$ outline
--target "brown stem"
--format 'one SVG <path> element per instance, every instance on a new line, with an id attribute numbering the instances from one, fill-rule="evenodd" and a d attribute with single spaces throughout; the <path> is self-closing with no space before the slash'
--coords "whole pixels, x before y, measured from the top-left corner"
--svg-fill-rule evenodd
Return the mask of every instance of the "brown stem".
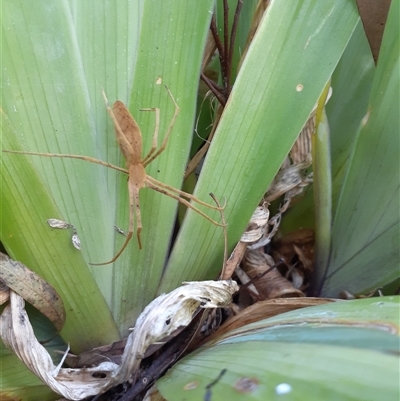
<path id="1" fill-rule="evenodd" d="M 216 97 L 221 104 L 221 105 L 225 106 L 226 102 L 226 99 L 221 90 L 219 89 L 220 87 L 218 86 L 211 80 L 207 77 L 206 77 L 204 73 L 201 73 L 201 78 L 207 85 L 212 92 Z"/>
<path id="2" fill-rule="evenodd" d="M 211 24 L 210 29 L 212 34 L 219 53 L 220 63 L 223 70 L 224 68 L 224 63 L 225 65 L 224 56 L 224 50 L 223 45 L 219 37 L 218 33 L 218 29 L 216 23 L 215 16 L 213 15 L 211 20 Z"/>
<path id="3" fill-rule="evenodd" d="M 231 81 L 232 65 L 234 46 L 238 25 L 239 18 L 243 3 L 243 0 L 238 0 L 237 6 L 236 8 L 233 22 L 232 27 L 230 40 L 229 49 L 227 60 L 227 77 L 226 79 L 227 83 L 226 87 L 227 93 L 228 98 L 231 90 Z"/>
<path id="4" fill-rule="evenodd" d="M 228 2 L 229 1 L 225 0 L 223 1 L 224 17 L 223 15 L 224 21 L 224 52 L 223 81 L 223 85 L 226 90 L 227 87 L 227 78 L 229 74 L 229 62 L 228 58 L 229 48 L 229 7 Z"/>

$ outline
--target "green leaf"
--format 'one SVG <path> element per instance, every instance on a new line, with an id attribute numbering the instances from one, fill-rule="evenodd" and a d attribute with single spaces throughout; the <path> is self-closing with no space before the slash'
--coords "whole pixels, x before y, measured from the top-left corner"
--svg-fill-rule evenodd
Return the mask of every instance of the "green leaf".
<path id="1" fill-rule="evenodd" d="M 399 296 L 337 302 L 293 311 L 239 328 L 204 346 L 175 365 L 156 385 L 166 400 L 203 400 L 211 383 L 218 378 L 222 370 L 227 370 L 209 390 L 211 400 L 246 400 L 250 398 L 257 400 L 339 400 L 397 400 L 399 396 L 398 381 L 399 370 L 398 347 L 399 340 L 398 333 Z"/>
<path id="2" fill-rule="evenodd" d="M 360 122 L 367 111 L 368 101 L 375 70 L 375 66 L 367 39 L 361 21 L 359 21 L 349 42 L 332 76 L 331 85 L 333 89 L 332 96 L 326 106 L 330 132 L 331 150 L 333 196 L 332 200 L 333 210 L 336 211 L 338 201 L 351 154 L 358 131 Z M 314 213 L 313 186 L 309 190 L 301 201 L 296 203 L 283 217 L 280 229 L 282 235 L 289 232 L 294 231 L 302 227 L 314 228 Z"/>
<path id="3" fill-rule="evenodd" d="M 329 127 L 325 110 L 325 105 L 330 85 L 330 81 L 325 88 L 323 93 L 318 101 L 315 118 L 315 132 L 312 133 L 312 152 L 313 174 L 314 202 L 316 206 L 315 211 L 315 241 L 314 266 L 318 266 L 313 271 L 311 286 L 309 293 L 313 294 L 313 286 L 314 282 L 318 283 L 324 279 L 330 256 L 332 217 L 332 186 L 330 150 L 330 136 Z"/>
<path id="4" fill-rule="evenodd" d="M 353 1 L 323 1 L 303 0 L 295 8 L 288 2 L 272 2 L 268 8 L 240 71 L 204 164 L 195 193 L 200 199 L 205 199 L 209 192 L 213 192 L 220 199 L 226 199 L 225 217 L 228 223 L 229 246 L 230 250 L 241 236 L 254 210 L 301 130 L 340 58 L 350 38 L 358 19 L 358 12 Z M 183 225 L 180 231 L 158 292 L 165 292 L 175 287 L 183 280 L 201 279 L 215 277 L 221 269 L 223 250 L 222 230 L 188 211 Z"/>
<path id="5" fill-rule="evenodd" d="M 174 106 L 165 89 L 164 84 L 168 86 L 181 109 L 165 151 L 145 169 L 149 175 L 166 184 L 180 189 L 190 149 L 193 126 L 195 119 L 196 101 L 202 54 L 209 26 L 213 4 L 211 0 L 199 2 L 188 2 L 181 0 L 164 2 L 153 1 L 145 2 L 139 46 L 139 51 L 133 81 L 130 104 L 134 105 L 134 115 L 142 129 L 144 140 L 144 154 L 149 151 L 154 129 L 154 113 L 136 113 L 140 107 L 160 107 L 161 119 L 159 146 L 170 124 L 174 111 Z M 146 188 L 141 195 L 141 207 L 143 226 L 142 235 L 143 249 L 139 251 L 136 243 L 131 244 L 130 254 L 126 253 L 117 261 L 114 276 L 115 295 L 113 300 L 115 316 L 125 333 L 148 303 L 154 299 L 167 257 L 176 217 L 177 202 L 164 195 Z M 120 214 L 116 219 L 125 228 L 128 221 L 128 199 L 124 188 L 124 196 L 119 199 Z M 208 195 L 201 200 L 208 201 Z M 123 176 L 124 187 L 127 181 Z M 156 83 L 161 79 L 162 85 Z"/>
<path id="6" fill-rule="evenodd" d="M 71 345 L 72 349 L 76 352 L 80 352 L 102 344 L 106 341 L 112 342 L 119 337 L 108 307 L 79 251 L 74 248 L 70 241 L 70 232 L 56 232 L 47 225 L 46 220 L 51 217 L 60 217 L 61 213 L 54 203 L 50 195 L 31 162 L 27 158 L 3 153 L 1 204 L 1 235 L 3 243 L 10 249 L 10 254 L 33 270 L 54 287 L 64 303 L 67 319 L 61 334 Z M 15 140 L 15 132 L 8 118 L 4 113 L 0 121 L 2 132 L 2 143 L 5 148 L 17 149 L 18 144 Z M 85 308 L 81 307 L 83 298 L 85 302 Z"/>
<path id="7" fill-rule="evenodd" d="M 101 94 L 103 87 L 111 103 L 118 98 L 127 104 L 141 127 L 144 139 L 144 153 L 148 152 L 154 131 L 154 113 L 138 113 L 141 107 L 160 107 L 160 143 L 172 118 L 174 107 L 163 84 L 168 85 L 181 109 L 166 149 L 160 157 L 149 166 L 148 173 L 168 185 L 180 187 L 190 147 L 201 58 L 210 21 L 213 2 L 190 3 L 180 0 L 114 3 L 110 2 L 52 2 L 32 7 L 31 1 L 5 1 L 3 24 L 3 109 L 7 126 L 2 134 L 2 149 L 86 155 L 119 165 L 124 165 Z M 111 342 L 117 335 L 113 321 L 101 294 L 105 299 L 122 333 L 126 334 L 143 308 L 154 298 L 165 261 L 174 226 L 177 202 L 159 193 L 144 188 L 141 195 L 144 249 L 139 251 L 134 239 L 115 265 L 94 267 L 87 264 L 108 261 L 120 248 L 125 238 L 114 231 L 114 225 L 126 230 L 128 226 L 128 199 L 126 177 L 122 174 L 85 161 L 2 154 L 5 168 L 2 172 L 2 204 L 9 207 L 2 210 L 2 240 L 9 253 L 48 280 L 59 292 L 67 306 L 67 319 L 73 326 L 71 310 L 82 315 L 81 327 L 95 318 L 101 329 L 86 328 L 90 334 L 80 330 L 73 331 L 81 338 L 96 339 L 91 346 Z M 71 245 L 67 232 L 53 231 L 44 224 L 48 218 L 59 218 L 75 226 L 82 244 L 82 256 Z M 55 241 L 50 244 L 46 239 L 50 236 Z M 68 301 L 75 306 L 68 308 Z"/>
<path id="8" fill-rule="evenodd" d="M 356 294 L 371 290 L 388 283 L 399 277 L 398 267 L 400 262 L 399 238 L 399 188 L 400 184 L 398 167 L 399 151 L 399 72 L 400 55 L 399 22 L 399 0 L 392 2 L 383 39 L 379 60 L 372 87 L 368 109 L 359 131 L 347 173 L 340 196 L 332 230 L 332 253 L 328 271 L 322 290 L 322 296 L 336 296 L 344 289 Z"/>

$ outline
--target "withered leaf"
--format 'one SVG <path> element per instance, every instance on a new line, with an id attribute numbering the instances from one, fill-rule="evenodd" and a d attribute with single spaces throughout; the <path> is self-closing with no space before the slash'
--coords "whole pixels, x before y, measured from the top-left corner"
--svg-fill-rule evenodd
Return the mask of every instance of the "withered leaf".
<path id="1" fill-rule="evenodd" d="M 24 299 L 14 291 L 10 291 L 10 304 L 6 306 L 0 318 L 0 336 L 6 346 L 10 348 L 28 368 L 54 391 L 71 400 L 81 400 L 89 396 L 100 394 L 115 386 L 132 378 L 136 378 L 141 362 L 149 347 L 172 334 L 181 327 L 189 325 L 195 313 L 198 308 L 216 308 L 226 306 L 231 302 L 233 294 L 239 290 L 235 281 L 216 281 L 194 282 L 187 283 L 168 294 L 161 295 L 149 304 L 137 320 L 134 331 L 129 335 L 119 364 L 109 361 L 102 362 L 96 366 L 78 369 L 68 368 L 54 365 L 50 355 L 44 347 L 37 341 L 24 306 Z"/>
<path id="2" fill-rule="evenodd" d="M 57 330 L 61 330 L 65 321 L 65 311 L 63 303 L 60 297 L 54 288 L 38 275 L 20 262 L 13 260 L 3 253 L 0 253 L 0 279 L 10 288 L 17 293 L 49 319 L 53 323 Z"/>
<path id="3" fill-rule="evenodd" d="M 0 305 L 2 305 L 9 300 L 10 295 L 10 291 L 8 286 L 0 280 Z"/>

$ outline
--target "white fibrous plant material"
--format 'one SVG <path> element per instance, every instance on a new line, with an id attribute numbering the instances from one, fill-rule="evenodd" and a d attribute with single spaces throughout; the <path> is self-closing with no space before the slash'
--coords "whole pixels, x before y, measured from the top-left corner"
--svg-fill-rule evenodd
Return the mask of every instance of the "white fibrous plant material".
<path id="1" fill-rule="evenodd" d="M 158 343 L 179 329 L 186 326 L 191 322 L 199 307 L 204 308 L 217 308 L 226 306 L 230 304 L 234 293 L 238 291 L 237 282 L 230 280 L 216 281 L 189 282 L 169 293 L 161 295 L 149 304 L 136 321 L 135 329 L 128 337 L 120 365 L 110 362 L 104 362 L 95 367 L 74 369 L 70 368 L 61 368 L 61 363 L 56 367 L 46 349 L 37 341 L 25 309 L 25 300 L 14 291 L 10 291 L 10 304 L 6 306 L 0 318 L 0 335 L 5 345 L 10 348 L 25 364 L 29 369 L 55 392 L 70 400 L 81 400 L 87 397 L 103 393 L 109 389 L 135 376 L 139 368 L 143 356 L 150 345 Z"/>
<path id="2" fill-rule="evenodd" d="M 253 243 L 259 241 L 263 235 L 265 231 L 268 224 L 270 214 L 268 209 L 265 204 L 264 206 L 258 206 L 254 212 L 251 219 L 248 227 L 241 237 L 240 241 L 247 243 Z"/>
<path id="3" fill-rule="evenodd" d="M 80 240 L 76 232 L 74 232 L 71 239 L 73 245 L 76 249 L 81 250 L 81 245 Z"/>
<path id="4" fill-rule="evenodd" d="M 58 219 L 52 218 L 51 218 L 47 220 L 46 221 L 51 228 L 64 229 L 72 229 L 72 234 L 71 241 L 73 245 L 77 250 L 81 250 L 81 245 L 80 240 L 78 236 L 76 228 L 74 225 Z"/>
<path id="5" fill-rule="evenodd" d="M 64 229 L 66 229 L 71 228 L 71 224 L 61 220 L 53 218 L 51 218 L 47 220 L 46 221 L 51 228 Z"/>

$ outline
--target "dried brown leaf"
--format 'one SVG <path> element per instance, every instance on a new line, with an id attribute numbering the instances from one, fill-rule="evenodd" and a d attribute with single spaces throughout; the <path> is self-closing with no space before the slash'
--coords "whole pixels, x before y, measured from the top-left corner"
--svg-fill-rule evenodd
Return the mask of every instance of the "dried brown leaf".
<path id="1" fill-rule="evenodd" d="M 274 259 L 282 258 L 288 263 L 296 256 L 298 255 L 294 247 L 296 247 L 302 251 L 302 257 L 306 258 L 309 260 L 313 260 L 314 248 L 314 230 L 310 229 L 299 229 L 299 230 L 292 232 L 288 234 L 284 237 L 274 242 Z"/>
<path id="2" fill-rule="evenodd" d="M 264 197 L 266 202 L 271 202 L 296 187 L 303 183 L 304 175 L 302 170 L 306 169 L 311 164 L 308 162 L 297 164 L 293 164 L 287 167 L 280 169 L 267 191 Z"/>
<path id="3" fill-rule="evenodd" d="M 301 132 L 295 142 L 290 152 L 290 157 L 295 165 L 300 164 L 306 162 L 311 162 L 312 156 L 312 134 L 314 130 L 315 126 L 315 113 L 314 112 L 310 118 L 307 121 Z"/>
<path id="4" fill-rule="evenodd" d="M 13 291 L 10 291 L 10 304 L 6 306 L 0 318 L 0 335 L 5 345 L 13 350 L 26 366 L 55 392 L 70 400 L 81 400 L 89 396 L 100 394 L 117 385 L 130 379 L 135 379 L 140 363 L 150 345 L 158 343 L 184 326 L 188 325 L 199 308 L 216 308 L 225 306 L 231 303 L 232 295 L 239 289 L 235 281 L 216 281 L 194 282 L 187 283 L 168 294 L 161 295 L 148 305 L 138 319 L 134 330 L 128 337 L 124 351 L 119 365 L 110 361 L 101 363 L 97 366 L 79 369 L 63 368 L 54 365 L 50 356 L 45 348 L 37 341 L 24 306 L 24 299 Z"/>
<path id="5" fill-rule="evenodd" d="M 103 362 L 110 361 L 117 364 L 120 364 L 122 355 L 126 344 L 126 338 L 104 346 L 94 348 L 90 350 L 77 355 L 72 354 L 68 353 L 65 359 L 66 364 L 72 368 L 78 368 L 91 366 L 98 365 Z"/>
<path id="6" fill-rule="evenodd" d="M 0 280 L 0 305 L 2 305 L 9 300 L 10 294 L 10 290 L 8 286 Z"/>
<path id="7" fill-rule="evenodd" d="M 235 271 L 239 265 L 245 253 L 246 249 L 246 243 L 239 241 L 235 247 L 227 261 L 222 273 L 221 279 L 226 280 L 226 279 L 230 279 Z"/>
<path id="8" fill-rule="evenodd" d="M 270 270 L 274 266 L 274 261 L 269 255 L 256 251 L 248 251 L 245 256 L 244 263 L 244 270 L 253 282 L 259 294 L 257 298 L 262 300 L 272 298 L 304 297 L 304 295 L 301 291 L 294 287 L 292 283 L 282 276 L 279 271 L 275 269 Z M 264 274 L 268 269 L 269 273 Z"/>
<path id="9" fill-rule="evenodd" d="M 4 254 L 0 253 L 0 279 L 10 288 L 31 304 L 50 320 L 60 332 L 65 322 L 65 311 L 63 303 L 60 297 L 54 288 L 38 275 L 21 263 L 13 260 Z"/>

